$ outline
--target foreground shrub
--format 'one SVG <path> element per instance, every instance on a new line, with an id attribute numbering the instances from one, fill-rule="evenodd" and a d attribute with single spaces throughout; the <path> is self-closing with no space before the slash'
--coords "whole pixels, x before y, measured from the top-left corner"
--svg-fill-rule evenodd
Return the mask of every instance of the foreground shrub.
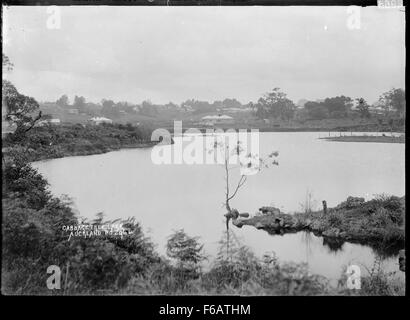
<path id="1" fill-rule="evenodd" d="M 63 226 L 77 225 L 78 221 L 68 202 L 52 197 L 47 190 L 47 181 L 34 169 L 28 164 L 24 156 L 16 152 L 16 156 L 3 167 L 3 173 L 5 177 L 2 203 L 3 207 L 2 284 L 2 292 L 9 294 L 30 294 L 34 293 L 51 294 L 96 292 L 103 289 L 117 290 L 125 285 L 133 276 L 145 273 L 153 263 L 159 260 L 151 241 L 143 235 L 140 225 L 131 219 L 123 223 L 128 232 L 126 237 L 73 238 L 68 242 L 68 235 L 63 232 Z M 46 286 L 47 268 L 51 265 L 55 265 L 60 267 L 63 276 L 68 279 L 64 284 L 64 290 L 49 291 Z M 105 224 L 100 218 L 95 220 L 94 224 Z"/>
<path id="2" fill-rule="evenodd" d="M 338 291 L 338 294 L 351 295 L 374 296 L 405 296 L 405 282 L 399 277 L 405 275 L 395 272 L 384 272 L 382 266 L 382 256 L 378 256 L 374 261 L 372 267 L 369 269 L 365 268 L 366 274 L 361 276 L 361 280 L 360 281 L 361 285 L 359 290 L 351 290 L 345 289 L 347 278 L 344 274 L 339 281 L 339 286 L 343 289 Z"/>

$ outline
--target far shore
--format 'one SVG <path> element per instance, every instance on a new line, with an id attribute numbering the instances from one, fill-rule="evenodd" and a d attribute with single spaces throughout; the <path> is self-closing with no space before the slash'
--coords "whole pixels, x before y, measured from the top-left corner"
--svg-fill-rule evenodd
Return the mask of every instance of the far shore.
<path id="1" fill-rule="evenodd" d="M 230 130 L 247 130 L 245 131 L 257 130 L 260 132 L 273 132 L 277 133 L 284 132 L 324 132 L 351 133 L 358 132 L 362 133 L 389 132 L 389 129 L 379 131 L 379 128 L 369 127 L 334 127 L 330 128 L 326 127 L 281 127 L 243 126 L 216 126 L 204 127 L 192 125 L 193 126 L 186 125 L 184 124 L 182 131 L 184 132 L 189 129 L 194 129 L 198 130 L 203 133 L 207 133 L 208 130 L 221 130 L 225 131 Z M 161 128 L 168 130 L 172 135 L 174 132 L 174 127 L 172 126 L 166 125 Z M 396 128 L 393 132 L 395 133 L 404 134 L 404 131 L 400 128 Z"/>
<path id="2" fill-rule="evenodd" d="M 398 136 L 385 136 L 387 135 L 379 136 L 375 136 L 362 135 L 358 136 L 346 136 L 332 137 L 328 137 L 318 138 L 321 139 L 330 141 L 345 142 L 361 142 L 382 143 L 405 143 L 405 139 L 404 135 Z"/>
<path id="3" fill-rule="evenodd" d="M 91 148 L 79 150 L 61 150 L 58 152 L 43 152 L 35 153 L 33 149 L 27 149 L 27 153 L 30 162 L 44 161 L 48 160 L 80 156 L 84 156 L 104 154 L 109 152 L 118 151 L 126 149 L 134 149 L 151 148 L 158 144 L 158 141 L 151 142 L 141 142 L 133 144 L 127 144 L 119 146 L 109 146 L 102 149 L 95 148 Z M 3 151 L 4 159 L 7 163 L 9 160 L 8 149 L 3 147 L 2 151 Z"/>
<path id="4" fill-rule="evenodd" d="M 119 147 L 113 147 L 111 146 L 104 149 L 91 149 L 85 150 L 65 151 L 64 153 L 57 155 L 42 155 L 37 161 L 51 160 L 54 159 L 71 157 L 82 156 L 96 155 L 108 153 L 110 152 L 123 150 L 128 149 L 134 149 L 151 148 L 159 142 L 155 141 L 153 142 L 144 142 L 140 143 L 123 145 Z"/>

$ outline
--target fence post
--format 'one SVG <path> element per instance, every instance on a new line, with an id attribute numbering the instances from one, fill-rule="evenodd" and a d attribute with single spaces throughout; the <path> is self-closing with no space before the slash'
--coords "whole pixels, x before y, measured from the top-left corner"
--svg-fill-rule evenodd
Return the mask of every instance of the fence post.
<path id="1" fill-rule="evenodd" d="M 327 212 L 327 203 L 324 199 L 322 202 L 323 208 L 323 212 L 326 216 Z"/>

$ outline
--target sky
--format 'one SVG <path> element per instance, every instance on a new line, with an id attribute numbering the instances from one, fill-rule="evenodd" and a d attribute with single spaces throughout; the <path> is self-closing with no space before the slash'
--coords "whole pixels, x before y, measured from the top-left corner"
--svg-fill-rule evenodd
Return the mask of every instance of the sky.
<path id="1" fill-rule="evenodd" d="M 109 7 L 59 7 L 61 28 L 49 29 L 56 16 L 48 7 L 3 7 L 3 51 L 14 64 L 14 70 L 5 76 L 14 83 L 20 93 L 32 96 L 40 101 L 54 101 L 65 93 L 73 100 L 74 95 L 83 95 L 88 101 L 99 102 L 102 98 L 139 103 L 148 99 L 154 103 L 181 102 L 191 98 L 210 101 L 235 98 L 244 103 L 255 100 L 277 86 L 296 103 L 300 99 L 313 100 L 342 95 L 354 98 L 363 97 L 370 103 L 375 102 L 382 93 L 394 87 L 404 88 L 405 70 L 405 14 L 398 9 L 331 7 Z"/>

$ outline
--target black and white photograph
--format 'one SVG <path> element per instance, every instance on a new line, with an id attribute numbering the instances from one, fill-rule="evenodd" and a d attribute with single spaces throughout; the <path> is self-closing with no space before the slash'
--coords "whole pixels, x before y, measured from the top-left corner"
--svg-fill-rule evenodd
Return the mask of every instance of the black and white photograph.
<path id="1" fill-rule="evenodd" d="M 405 121 L 406 19 L 403 1 L 375 1 L 373 5 L 230 5 L 216 4 L 184 5 L 171 1 L 146 0 L 134 5 L 69 4 L 2 3 L 2 241 L 1 294 L 9 296 L 35 295 L 46 296 L 100 295 L 146 296 L 405 296 Z M 200 310 L 182 303 L 177 306 L 166 304 L 154 311 L 159 315 L 193 317 L 197 312 L 212 319 L 215 314 L 252 314 L 251 305 L 203 305 Z"/>

